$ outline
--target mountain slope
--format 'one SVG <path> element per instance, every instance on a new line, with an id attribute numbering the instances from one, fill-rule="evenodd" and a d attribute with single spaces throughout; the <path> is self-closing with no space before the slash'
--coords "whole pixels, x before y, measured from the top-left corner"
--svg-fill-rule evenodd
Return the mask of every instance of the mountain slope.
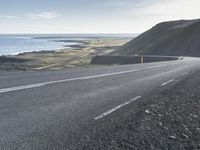
<path id="1" fill-rule="evenodd" d="M 124 45 L 119 49 L 118 49 L 111 53 L 113 56 L 113 54 L 118 55 L 132 55 L 136 54 L 153 55 L 173 55 L 180 56 L 178 55 L 185 56 L 200 56 L 200 19 L 196 19 L 198 20 L 181 20 L 177 21 L 165 22 L 158 24 L 151 29 Z"/>

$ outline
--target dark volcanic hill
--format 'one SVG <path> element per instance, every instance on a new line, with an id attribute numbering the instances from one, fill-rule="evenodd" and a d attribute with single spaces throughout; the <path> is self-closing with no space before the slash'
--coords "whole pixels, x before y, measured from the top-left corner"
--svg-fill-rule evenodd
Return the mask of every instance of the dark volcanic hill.
<path id="1" fill-rule="evenodd" d="M 165 55 L 186 56 L 200 56 L 200 19 L 196 19 L 198 20 L 183 20 L 167 22 L 160 23 L 155 26 L 151 29 L 124 45 L 119 49 L 115 50 L 112 54 L 127 55 L 141 54 L 146 55 Z"/>

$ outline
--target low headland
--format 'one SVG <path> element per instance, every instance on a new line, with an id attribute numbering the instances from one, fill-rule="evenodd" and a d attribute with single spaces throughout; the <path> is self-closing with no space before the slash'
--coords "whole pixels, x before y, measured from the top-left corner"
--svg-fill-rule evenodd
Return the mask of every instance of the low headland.
<path id="1" fill-rule="evenodd" d="M 57 69 L 71 68 L 78 67 L 89 67 L 93 66 L 90 63 L 93 57 L 97 55 L 105 55 L 109 53 L 118 48 L 132 39 L 133 38 L 127 37 L 96 37 L 92 38 L 88 38 L 87 40 L 62 40 L 62 42 L 75 42 L 80 44 L 74 45 L 67 45 L 66 48 L 57 50 L 47 51 L 31 52 L 21 53 L 17 55 L 13 56 L 14 55 L 8 56 L 0 56 L 0 70 L 20 70 L 24 71 L 31 70 Z M 59 41 L 56 42 L 60 42 L 60 39 Z"/>

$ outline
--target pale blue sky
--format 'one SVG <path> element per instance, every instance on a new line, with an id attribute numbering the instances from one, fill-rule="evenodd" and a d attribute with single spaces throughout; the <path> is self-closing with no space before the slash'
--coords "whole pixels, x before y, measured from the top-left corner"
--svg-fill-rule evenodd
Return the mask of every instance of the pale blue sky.
<path id="1" fill-rule="evenodd" d="M 200 0 L 4 0 L 0 1 L 0 33 L 139 33 L 143 32 L 159 22 L 170 20 L 183 19 L 194 19 L 200 17 Z"/>

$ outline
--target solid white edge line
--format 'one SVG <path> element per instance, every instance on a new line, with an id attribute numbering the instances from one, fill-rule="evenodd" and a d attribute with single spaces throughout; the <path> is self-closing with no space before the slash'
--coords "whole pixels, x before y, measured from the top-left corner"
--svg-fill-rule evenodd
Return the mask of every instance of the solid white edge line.
<path id="1" fill-rule="evenodd" d="M 97 120 L 101 119 L 110 114 L 125 106 L 133 102 L 134 101 L 135 101 L 140 98 L 142 97 L 140 96 L 138 96 L 128 101 L 113 108 L 109 110 L 104 113 L 103 113 L 100 115 L 99 115 L 93 119 Z"/>
<path id="2" fill-rule="evenodd" d="M 0 89 L 0 93 L 4 93 L 8 92 L 21 90 L 33 88 L 37 87 L 41 87 L 49 84 L 53 84 L 57 83 L 66 82 L 78 80 L 84 80 L 96 78 L 108 76 L 117 75 L 129 73 L 143 70 L 152 69 L 158 68 L 166 66 L 167 65 L 161 65 L 157 66 L 144 68 L 136 69 L 125 71 L 111 73 L 96 75 L 88 76 L 84 77 L 80 77 L 68 79 L 59 80 L 55 81 L 45 82 L 33 84 L 20 86 L 13 87 Z"/>
<path id="3" fill-rule="evenodd" d="M 172 79 L 162 84 L 161 86 L 164 86 L 174 81 L 176 79 Z"/>
<path id="4" fill-rule="evenodd" d="M 22 86 L 8 88 L 2 89 L 0 89 L 0 93 L 4 93 L 8 92 L 21 90 L 25 89 L 29 89 L 39 87 L 45 86 L 47 84 L 43 83 L 37 83 L 39 84 L 34 84 Z"/>

